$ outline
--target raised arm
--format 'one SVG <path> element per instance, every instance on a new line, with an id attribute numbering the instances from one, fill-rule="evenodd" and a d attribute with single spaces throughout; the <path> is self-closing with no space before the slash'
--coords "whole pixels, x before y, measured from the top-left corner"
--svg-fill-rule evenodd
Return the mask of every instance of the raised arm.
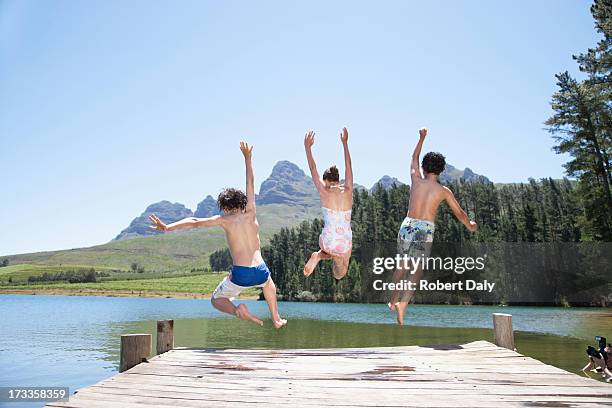
<path id="1" fill-rule="evenodd" d="M 345 165 L 345 188 L 353 189 L 353 175 L 351 158 L 348 146 L 348 132 L 345 126 L 341 134 L 341 139 L 343 146 Z"/>
<path id="2" fill-rule="evenodd" d="M 179 229 L 186 229 L 204 227 L 221 226 L 222 221 L 222 217 L 218 215 L 208 218 L 204 218 L 188 217 L 176 222 L 167 225 L 160 220 L 155 214 L 150 214 L 149 219 L 154 225 L 148 227 L 151 229 L 162 231 L 171 231 Z"/>
<path id="3" fill-rule="evenodd" d="M 411 177 L 417 177 L 421 178 L 423 177 L 421 173 L 420 166 L 420 155 L 425 138 L 427 134 L 427 129 L 422 127 L 419 131 L 419 140 L 415 148 L 412 156 L 411 165 Z"/>
<path id="4" fill-rule="evenodd" d="M 445 199 L 457 219 L 466 226 L 466 228 L 472 232 L 475 232 L 477 228 L 476 222 L 470 220 L 466 213 L 461 207 L 451 190 L 447 187 L 443 187 L 445 192 Z"/>
<path id="5" fill-rule="evenodd" d="M 324 187 L 323 183 L 318 173 L 312 152 L 312 147 L 315 141 L 315 134 L 312 130 L 307 132 L 304 139 L 304 143 L 308 164 L 310 171 L 312 179 L 318 191 L 321 191 Z"/>
<path id="6" fill-rule="evenodd" d="M 254 180 L 254 174 L 252 164 L 252 156 L 253 146 L 249 146 L 249 144 L 241 140 L 240 145 L 240 149 L 244 156 L 245 161 L 246 173 L 246 188 L 247 202 L 246 211 L 255 211 L 256 207 L 255 203 Z"/>

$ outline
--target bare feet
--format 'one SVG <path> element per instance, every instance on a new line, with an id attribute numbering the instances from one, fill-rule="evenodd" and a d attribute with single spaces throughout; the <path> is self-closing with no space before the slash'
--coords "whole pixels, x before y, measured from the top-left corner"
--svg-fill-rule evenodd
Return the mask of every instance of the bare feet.
<path id="1" fill-rule="evenodd" d="M 263 326 L 263 321 L 251 314 L 245 304 L 241 304 L 237 306 L 236 311 L 236 315 L 239 319 L 247 321 L 251 321 L 261 326 Z"/>
<path id="2" fill-rule="evenodd" d="M 304 268 L 304 275 L 307 277 L 311 275 L 319 262 L 320 261 L 319 252 L 313 252 L 310 258 L 306 264 Z"/>
<path id="3" fill-rule="evenodd" d="M 394 307 L 397 314 L 397 321 L 399 325 L 403 325 L 404 323 L 404 317 L 406 309 L 408 305 L 406 302 L 406 304 L 402 304 L 402 302 L 397 302 Z"/>
<path id="4" fill-rule="evenodd" d="M 389 302 L 387 305 L 390 310 L 396 312 L 396 318 L 399 325 L 403 325 L 403 320 L 404 316 L 405 308 L 401 306 L 400 302 Z"/>
<path id="5" fill-rule="evenodd" d="M 334 260 L 332 270 L 333 275 L 335 279 L 340 280 L 345 277 L 348 271 L 348 260 L 345 256 L 341 258 L 333 258 Z"/>
<path id="6" fill-rule="evenodd" d="M 396 309 L 395 309 L 397 314 L 396 318 L 397 322 L 399 325 L 403 325 L 404 312 L 400 307 L 396 307 Z"/>
<path id="7" fill-rule="evenodd" d="M 287 324 L 287 320 L 285 319 L 280 319 L 280 318 L 277 320 L 273 320 L 273 324 L 276 329 L 279 329 Z"/>

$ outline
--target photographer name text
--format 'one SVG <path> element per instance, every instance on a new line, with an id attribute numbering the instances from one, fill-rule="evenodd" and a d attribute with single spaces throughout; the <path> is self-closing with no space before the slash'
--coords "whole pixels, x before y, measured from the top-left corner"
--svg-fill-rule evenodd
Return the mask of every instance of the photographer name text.
<path id="1" fill-rule="evenodd" d="M 407 290 L 412 291 L 416 290 L 427 291 L 484 291 L 492 293 L 496 283 L 485 280 L 483 281 L 468 280 L 456 282 L 443 282 L 438 280 L 434 281 L 421 280 L 417 282 L 413 282 L 408 280 L 401 280 L 397 282 L 385 282 L 382 280 L 375 280 L 373 283 L 374 290 L 381 291 L 403 291 Z"/>

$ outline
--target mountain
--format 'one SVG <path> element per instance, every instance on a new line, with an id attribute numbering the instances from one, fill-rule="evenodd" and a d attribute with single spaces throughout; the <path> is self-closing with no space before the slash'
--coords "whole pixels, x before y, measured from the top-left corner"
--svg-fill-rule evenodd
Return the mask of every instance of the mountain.
<path id="1" fill-rule="evenodd" d="M 288 161 L 280 161 L 274 166 L 271 174 L 261 185 L 257 199 L 257 205 L 276 204 L 303 205 L 315 205 L 318 200 L 318 195 L 311 178 L 306 175 L 298 166 Z"/>
<path id="2" fill-rule="evenodd" d="M 211 195 L 207 195 L 205 199 L 199 203 L 198 202 L 197 208 L 194 214 L 195 217 L 202 218 L 207 218 L 216 215 L 220 214 L 220 211 L 217 205 L 216 201 Z"/>
<path id="3" fill-rule="evenodd" d="M 404 185 L 405 183 L 400 182 L 397 178 L 388 176 L 389 175 L 385 175 L 380 179 L 373 185 L 369 191 L 372 192 L 379 188 L 384 188 L 382 189 L 387 190 L 395 186 L 399 186 L 397 187 Z"/>
<path id="4" fill-rule="evenodd" d="M 310 214 L 311 210 L 318 211 L 319 203 L 319 197 L 311 178 L 304 173 L 297 165 L 288 161 L 280 161 L 273 168 L 269 177 L 261 183 L 257 200 L 257 205 L 263 207 L 271 205 L 283 205 L 304 207 L 302 211 L 297 211 L 296 216 L 299 218 L 300 214 Z M 154 213 L 167 223 L 174 222 L 185 217 L 192 216 L 203 218 L 220 214 L 216 201 L 211 195 L 207 195 L 197 206 L 195 213 L 182 204 L 163 201 L 151 205 L 114 239 L 119 240 L 150 235 L 159 234 L 159 232 L 148 229 L 149 222 L 148 215 Z M 445 183 L 461 179 L 468 181 L 489 181 L 486 177 L 477 174 L 468 168 L 460 170 L 447 163 L 445 170 L 440 176 L 440 180 Z M 385 175 L 373 185 L 369 191 L 373 191 L 380 186 L 387 191 L 393 186 L 401 186 L 405 184 L 390 175 Z M 355 182 L 354 186 L 355 190 L 366 189 Z M 284 221 L 280 223 L 285 225 Z"/>
<path id="5" fill-rule="evenodd" d="M 319 202 L 319 197 L 311 177 L 307 176 L 298 166 L 288 161 L 280 161 L 275 165 L 269 178 L 264 181 L 261 185 L 257 201 L 257 205 L 278 204 L 298 205 L 307 206 L 318 206 Z M 364 186 L 356 183 L 352 183 L 355 190 L 367 190 Z"/>
<path id="6" fill-rule="evenodd" d="M 440 182 L 444 183 L 448 183 L 459 180 L 463 180 L 467 182 L 488 182 L 489 180 L 486 176 L 475 174 L 471 169 L 466 167 L 464 170 L 460 170 L 450 164 L 446 164 L 445 169 L 441 174 L 439 178 Z M 401 186 L 405 184 L 396 178 L 385 175 L 371 187 L 370 192 L 375 191 L 379 186 L 386 190 L 390 189 L 393 185 L 397 186 Z"/>
<path id="7" fill-rule="evenodd" d="M 487 177 L 474 173 L 471 169 L 466 167 L 464 170 L 460 170 L 450 164 L 446 164 L 445 169 L 442 173 L 439 178 L 442 183 L 447 183 L 461 179 L 465 181 L 472 182 L 478 181 L 487 182 L 490 180 Z"/>
<path id="8" fill-rule="evenodd" d="M 149 229 L 148 215 L 155 212 L 164 222 L 173 222 L 189 216 L 208 217 L 219 212 L 213 197 L 208 194 L 198 205 L 195 213 L 182 204 L 163 201 L 149 205 L 141 215 L 136 218 L 113 240 L 105 244 L 84 248 L 23 254 L 7 256 L 11 264 L 70 265 L 87 265 L 97 267 L 119 268 L 127 271 L 135 261 L 149 271 L 188 271 L 193 268 L 201 268 L 208 264 L 208 256 L 215 250 L 227 247 L 223 231 L 219 228 L 198 229 L 161 234 Z M 257 200 L 261 239 L 263 245 L 277 232 L 282 228 L 295 226 L 302 221 L 320 216 L 319 197 L 310 178 L 297 165 L 283 160 L 275 165 L 270 176 L 261 185 Z M 447 181 L 463 177 L 468 180 L 487 180 L 486 177 L 478 175 L 468 168 L 459 170 L 448 164 L 442 178 Z M 387 189 L 394 184 L 402 184 L 396 178 L 385 176 L 378 181 Z M 364 188 L 355 184 L 355 189 Z"/>
<path id="9" fill-rule="evenodd" d="M 271 174 L 261 185 L 257 198 L 258 212 L 259 218 L 268 216 L 269 212 L 280 211 L 284 213 L 278 224 L 282 226 L 290 226 L 301 221 L 314 210 L 318 210 L 318 194 L 310 178 L 296 165 L 288 161 L 280 161 L 273 168 Z M 163 201 L 148 206 L 143 213 L 132 221 L 114 240 L 116 241 L 151 235 L 159 234 L 159 232 L 149 229 L 150 222 L 147 217 L 153 212 L 166 223 L 174 222 L 186 217 L 193 216 L 203 218 L 209 217 L 220 213 L 216 201 L 211 195 L 207 195 L 197 206 L 195 213 L 182 204 Z M 296 211 L 284 209 L 279 209 L 286 205 L 307 207 Z M 265 206 L 271 206 L 270 211 L 261 211 Z M 282 206 L 276 209 L 274 204 Z"/>
<path id="10" fill-rule="evenodd" d="M 148 218 L 149 215 L 154 213 L 166 223 L 171 223 L 187 217 L 193 216 L 193 212 L 182 204 L 178 203 L 173 203 L 165 200 L 149 205 L 141 215 L 133 220 L 128 227 L 123 230 L 114 240 L 119 240 L 150 235 L 160 234 L 160 232 L 147 228 L 152 224 Z"/>

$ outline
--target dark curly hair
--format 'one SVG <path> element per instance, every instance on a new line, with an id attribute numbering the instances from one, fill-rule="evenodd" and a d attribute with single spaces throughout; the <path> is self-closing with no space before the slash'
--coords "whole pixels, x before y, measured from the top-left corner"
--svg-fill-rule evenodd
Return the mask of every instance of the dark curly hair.
<path id="1" fill-rule="evenodd" d="M 326 180 L 330 182 L 339 182 L 339 172 L 335 164 L 329 167 L 329 168 L 324 171 L 323 176 L 323 180 Z"/>
<path id="2" fill-rule="evenodd" d="M 429 152 L 423 157 L 422 162 L 422 167 L 425 173 L 430 173 L 438 175 L 444 171 L 445 167 L 445 157 L 441 153 L 435 152 Z"/>
<path id="3" fill-rule="evenodd" d="M 220 209 L 224 211 L 231 211 L 239 209 L 241 210 L 245 210 L 247 203 L 247 198 L 246 194 L 242 191 L 238 189 L 232 188 L 225 188 L 219 195 L 217 200 L 217 204 Z"/>

